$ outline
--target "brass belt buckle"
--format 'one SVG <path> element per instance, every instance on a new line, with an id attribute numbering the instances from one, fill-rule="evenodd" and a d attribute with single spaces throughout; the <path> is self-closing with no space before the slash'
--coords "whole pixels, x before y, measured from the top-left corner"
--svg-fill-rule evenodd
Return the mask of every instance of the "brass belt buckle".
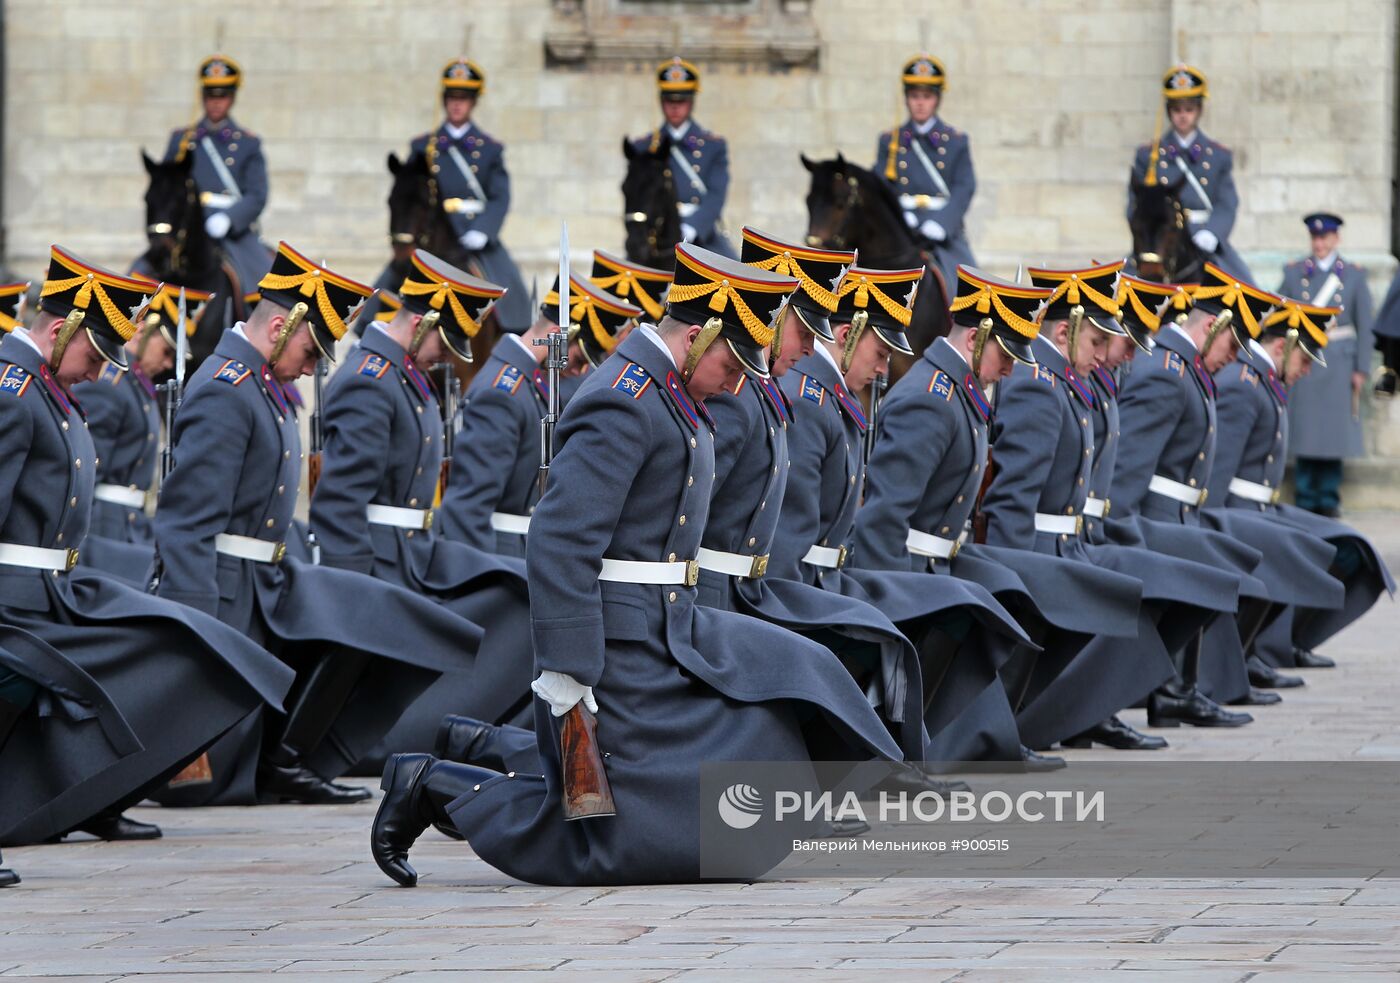
<path id="1" fill-rule="evenodd" d="M 443 210 L 448 213 L 457 213 L 463 211 L 463 199 L 459 197 L 451 197 L 443 200 L 442 203 Z"/>
<path id="2" fill-rule="evenodd" d="M 838 553 L 836 565 L 836 569 L 841 569 L 845 564 L 848 557 L 848 547 L 843 544 L 838 549 Z"/>
<path id="3" fill-rule="evenodd" d="M 700 567 L 698 559 L 691 559 L 684 562 L 686 567 L 685 572 L 684 586 L 689 587 L 695 587 L 698 583 Z"/>
<path id="4" fill-rule="evenodd" d="M 1106 498 L 1103 501 L 1103 514 L 1102 518 L 1107 518 L 1111 508 L 1111 500 Z"/>
<path id="5" fill-rule="evenodd" d="M 199 198 L 200 204 L 207 207 L 212 199 L 213 192 L 205 191 L 200 193 Z"/>
<path id="6" fill-rule="evenodd" d="M 1075 516 L 1076 522 L 1074 534 L 1079 537 L 1082 534 L 1084 522 L 1084 517 L 1082 513 Z"/>
<path id="7" fill-rule="evenodd" d="M 286 546 L 285 542 L 279 542 L 275 544 L 271 562 L 279 564 L 285 559 L 286 550 Z"/>
<path id="8" fill-rule="evenodd" d="M 1196 507 L 1203 507 L 1206 501 L 1208 493 L 1208 488 L 1202 488 L 1200 492 L 1200 496 Z"/>
<path id="9" fill-rule="evenodd" d="M 748 575 L 749 579 L 754 579 L 761 578 L 765 575 L 769 559 L 769 555 L 765 554 L 760 556 L 758 555 L 752 557 L 751 569 Z"/>
<path id="10" fill-rule="evenodd" d="M 75 548 L 70 548 L 66 550 L 66 558 L 64 572 L 69 572 L 74 569 L 78 562 L 79 558 L 79 549 Z"/>
<path id="11" fill-rule="evenodd" d="M 950 562 L 957 556 L 962 545 L 960 541 L 955 538 L 952 542 L 952 546 L 947 559 Z"/>
<path id="12" fill-rule="evenodd" d="M 1276 504 L 1280 501 L 1282 489 L 1276 488 L 1272 493 L 1270 500 L 1270 504 Z"/>
<path id="13" fill-rule="evenodd" d="M 429 508 L 424 510 L 424 514 L 422 526 L 422 530 L 426 532 L 431 530 L 434 521 L 435 513 L 435 509 Z"/>

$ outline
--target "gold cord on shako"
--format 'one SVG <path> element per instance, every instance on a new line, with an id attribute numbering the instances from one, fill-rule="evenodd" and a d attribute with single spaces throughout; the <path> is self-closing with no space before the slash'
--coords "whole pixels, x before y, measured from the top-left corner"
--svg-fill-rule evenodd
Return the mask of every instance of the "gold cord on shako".
<path id="1" fill-rule="evenodd" d="M 280 329 L 267 363 L 274 366 L 303 320 L 307 320 L 315 304 L 315 314 L 307 321 L 313 343 L 324 357 L 333 363 L 335 345 L 346 333 L 348 323 L 356 318 L 366 298 L 373 294 L 373 288 L 349 279 L 311 261 L 285 242 L 279 242 L 270 271 L 258 283 L 261 296 L 287 308 L 289 312 Z"/>
<path id="2" fill-rule="evenodd" d="M 505 288 L 473 276 L 420 249 L 412 252 L 408 271 L 398 289 L 397 305 L 421 316 L 410 343 L 409 353 L 415 355 L 430 332 L 436 330 L 450 353 L 465 363 L 472 363 L 471 341 L 479 332 L 484 319 L 505 292 Z"/>

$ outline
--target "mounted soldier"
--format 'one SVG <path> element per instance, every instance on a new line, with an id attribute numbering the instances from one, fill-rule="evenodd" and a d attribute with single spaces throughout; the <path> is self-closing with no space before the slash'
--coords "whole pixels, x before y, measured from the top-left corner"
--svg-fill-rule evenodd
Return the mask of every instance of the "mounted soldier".
<path id="1" fill-rule="evenodd" d="M 939 115 L 946 84 L 945 68 L 937 58 L 921 54 L 903 65 L 902 80 L 908 119 L 898 127 L 880 134 L 873 171 L 885 180 L 898 198 L 906 225 L 932 257 L 930 263 L 941 275 L 944 297 L 951 297 L 956 289 L 958 265 L 977 265 L 965 233 L 965 218 L 977 189 L 968 135 L 947 124 Z"/>

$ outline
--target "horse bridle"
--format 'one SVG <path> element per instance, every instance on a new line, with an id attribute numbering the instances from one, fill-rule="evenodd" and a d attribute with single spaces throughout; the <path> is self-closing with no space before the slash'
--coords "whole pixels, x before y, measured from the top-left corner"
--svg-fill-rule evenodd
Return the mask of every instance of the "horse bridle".
<path id="1" fill-rule="evenodd" d="M 177 230 L 169 222 L 156 222 L 147 224 L 146 231 L 149 236 L 168 236 L 173 235 L 174 243 L 170 251 L 170 268 L 172 272 L 180 269 L 189 228 L 183 226 Z M 199 201 L 193 177 L 187 177 L 185 183 L 186 188 L 185 211 L 188 215 Z"/>
<path id="2" fill-rule="evenodd" d="M 653 256 L 659 255 L 658 241 L 665 228 L 667 216 L 664 211 L 658 211 L 654 217 L 644 211 L 624 212 L 624 225 L 628 227 L 638 225 L 645 227 L 648 246 Z M 666 197 L 673 199 L 675 194 L 673 178 L 669 167 L 663 169 L 663 188 L 667 193 Z"/>

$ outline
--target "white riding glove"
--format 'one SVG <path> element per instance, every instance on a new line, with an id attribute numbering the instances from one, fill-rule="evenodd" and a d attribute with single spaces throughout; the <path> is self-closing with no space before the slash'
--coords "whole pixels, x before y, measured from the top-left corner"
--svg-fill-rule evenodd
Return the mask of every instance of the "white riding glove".
<path id="1" fill-rule="evenodd" d="M 919 224 L 919 220 L 915 212 L 911 210 L 904 210 L 903 213 L 905 223 L 911 230 L 917 228 Z"/>
<path id="2" fill-rule="evenodd" d="M 947 234 L 943 226 L 934 219 L 929 219 L 924 221 L 920 227 L 920 233 L 927 239 L 937 242 L 942 242 L 947 239 Z"/>
<path id="3" fill-rule="evenodd" d="M 479 251 L 485 247 L 489 241 L 489 237 L 485 233 L 475 229 L 464 232 L 460 239 L 461 244 L 469 251 Z"/>
<path id="4" fill-rule="evenodd" d="M 1202 228 L 1195 231 L 1192 235 L 1192 239 L 1195 245 L 1204 252 L 1209 253 L 1213 253 L 1217 250 L 1219 243 L 1217 236 L 1212 232 L 1207 229 Z"/>
<path id="5" fill-rule="evenodd" d="M 593 695 L 592 687 L 582 685 L 570 675 L 551 671 L 542 671 L 540 675 L 531 685 L 532 691 L 550 705 L 552 716 L 562 717 L 581 701 L 591 712 L 598 712 L 598 706 Z"/>
<path id="6" fill-rule="evenodd" d="M 693 243 L 697 235 L 697 231 L 694 227 L 687 223 L 681 223 L 680 227 L 683 241 L 687 243 Z"/>
<path id="7" fill-rule="evenodd" d="M 204 224 L 207 235 L 212 239 L 221 240 L 226 237 L 231 228 L 231 220 L 225 211 L 215 211 L 207 217 Z"/>

